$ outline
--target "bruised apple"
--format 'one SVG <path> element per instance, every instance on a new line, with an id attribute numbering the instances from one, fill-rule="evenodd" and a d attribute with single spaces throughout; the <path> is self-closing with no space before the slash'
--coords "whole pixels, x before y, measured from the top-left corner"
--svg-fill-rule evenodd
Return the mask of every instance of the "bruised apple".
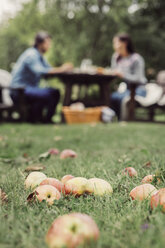
<path id="1" fill-rule="evenodd" d="M 87 245 L 92 241 L 96 241 L 99 237 L 99 230 L 96 224 L 93 219 L 89 216 L 85 214 L 77 213 L 70 213 L 72 214 L 67 214 L 59 217 L 53 222 L 50 228 L 47 233 L 46 237 L 46 241 L 49 247 L 52 248 L 75 248 L 81 246 Z"/>
<path id="2" fill-rule="evenodd" d="M 74 176 L 70 175 L 64 175 L 66 176 L 62 177 L 61 182 L 64 184 L 69 180 L 74 178 Z"/>
<path id="3" fill-rule="evenodd" d="M 154 177 L 154 175 L 148 175 L 144 177 L 141 182 L 144 184 L 147 183 L 151 183 L 153 181 Z"/>
<path id="4" fill-rule="evenodd" d="M 43 180 L 47 178 L 47 177 L 44 173 L 40 172 L 31 172 L 28 176 L 25 181 L 25 187 L 28 189 L 29 188 L 33 189 L 39 185 Z"/>
<path id="5" fill-rule="evenodd" d="M 73 158 L 77 157 L 77 153 L 75 151 L 68 149 L 64 150 L 63 150 L 60 155 L 60 158 L 63 159 L 69 158 Z"/>
<path id="6" fill-rule="evenodd" d="M 153 185 L 149 184 L 143 184 L 139 186 L 138 186 L 131 190 L 130 194 L 130 198 L 131 196 L 132 200 L 136 200 L 143 201 L 145 199 L 149 198 L 157 192 L 157 190 Z"/>
<path id="7" fill-rule="evenodd" d="M 89 181 L 85 178 L 81 177 L 73 177 L 75 178 L 68 180 L 64 185 L 66 195 L 67 194 L 71 194 L 79 196 L 85 193 L 86 191 L 86 186 L 88 182 Z"/>
<path id="8" fill-rule="evenodd" d="M 160 189 L 156 194 L 154 194 L 151 198 L 151 208 L 153 209 L 159 206 L 163 207 L 162 208 L 162 212 L 165 212 L 165 188 Z"/>
<path id="9" fill-rule="evenodd" d="M 107 195 L 111 195 L 113 192 L 113 190 L 110 184 L 106 181 L 102 179 L 96 178 L 92 178 L 90 179 L 89 179 L 87 184 L 86 187 L 86 191 L 89 193 L 94 193 L 92 194 L 100 196 Z"/>
<path id="10" fill-rule="evenodd" d="M 63 183 L 58 180 L 59 179 L 53 178 L 47 178 L 43 180 L 40 184 L 41 185 L 52 185 L 54 187 L 60 192 L 64 193 L 64 187 Z"/>
<path id="11" fill-rule="evenodd" d="M 49 149 L 48 153 L 51 155 L 58 155 L 59 154 L 59 150 L 55 148 L 50 148 L 52 149 Z"/>
<path id="12" fill-rule="evenodd" d="M 54 187 L 50 185 L 40 185 L 42 186 L 38 186 L 35 190 L 36 197 L 41 203 L 43 200 L 47 200 L 45 201 L 50 205 L 52 205 L 53 204 L 55 200 L 59 200 L 61 196 L 60 192 Z"/>
<path id="13" fill-rule="evenodd" d="M 153 182 L 154 179 L 156 179 L 156 183 L 159 184 L 161 181 L 162 180 L 154 175 L 148 175 L 146 176 L 142 179 L 142 183 L 149 183 Z"/>
<path id="14" fill-rule="evenodd" d="M 137 171 L 132 167 L 128 167 L 124 169 L 123 174 L 128 175 L 131 177 L 137 176 Z"/>

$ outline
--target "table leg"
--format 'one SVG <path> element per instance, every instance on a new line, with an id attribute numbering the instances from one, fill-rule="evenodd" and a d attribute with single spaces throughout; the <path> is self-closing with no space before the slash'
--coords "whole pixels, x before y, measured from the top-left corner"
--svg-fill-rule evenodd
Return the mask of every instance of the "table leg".
<path id="1" fill-rule="evenodd" d="M 136 88 L 137 86 L 132 84 L 131 86 L 130 84 L 130 99 L 128 107 L 128 120 L 131 121 L 135 120 L 135 94 Z"/>
<path id="2" fill-rule="evenodd" d="M 100 84 L 100 91 L 101 101 L 102 105 L 109 106 L 110 104 L 110 96 L 109 83 L 102 83 L 104 84 Z"/>
<path id="3" fill-rule="evenodd" d="M 65 93 L 63 102 L 63 106 L 69 106 L 71 102 L 72 88 L 72 83 L 68 82 L 65 82 Z M 61 114 L 61 122 L 64 123 L 65 123 L 65 120 L 63 112 Z"/>
<path id="4" fill-rule="evenodd" d="M 69 106 L 71 102 L 72 87 L 72 84 L 69 82 L 65 83 L 66 86 L 65 87 L 65 94 L 63 104 L 63 106 Z"/>

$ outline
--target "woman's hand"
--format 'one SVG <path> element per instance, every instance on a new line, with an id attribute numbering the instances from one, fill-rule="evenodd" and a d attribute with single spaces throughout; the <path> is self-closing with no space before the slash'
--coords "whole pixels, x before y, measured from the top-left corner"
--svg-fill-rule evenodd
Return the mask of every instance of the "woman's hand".
<path id="1" fill-rule="evenodd" d="M 120 78 L 123 78 L 123 74 L 119 71 L 117 70 L 113 70 L 112 69 L 111 74 Z"/>

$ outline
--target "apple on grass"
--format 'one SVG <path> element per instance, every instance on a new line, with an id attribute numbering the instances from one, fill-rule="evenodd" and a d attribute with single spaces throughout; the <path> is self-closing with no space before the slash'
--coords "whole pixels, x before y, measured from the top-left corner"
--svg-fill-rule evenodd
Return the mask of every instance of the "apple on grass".
<path id="1" fill-rule="evenodd" d="M 59 150 L 55 148 L 50 148 L 52 149 L 49 149 L 48 153 L 51 155 L 58 155 L 59 154 Z"/>
<path id="2" fill-rule="evenodd" d="M 61 182 L 64 184 L 69 180 L 74 178 L 74 176 L 70 175 L 66 175 L 62 177 Z"/>
<path id="3" fill-rule="evenodd" d="M 156 194 L 151 197 L 151 208 L 153 209 L 159 206 L 161 206 L 162 213 L 163 211 L 165 214 L 165 188 L 163 188 L 159 190 Z"/>
<path id="4" fill-rule="evenodd" d="M 43 180 L 40 184 L 41 185 L 50 185 L 54 187 L 60 192 L 64 193 L 65 192 L 64 189 L 64 184 L 57 179 L 55 178 L 47 178 Z"/>
<path id="5" fill-rule="evenodd" d="M 52 248 L 75 248 L 89 243 L 92 241 L 96 241 L 99 237 L 99 230 L 96 224 L 93 219 L 89 216 L 85 214 L 77 213 L 70 213 L 72 214 L 67 214 L 59 217 L 53 222 L 50 228 L 47 233 L 46 237 L 46 241 L 49 247 Z"/>
<path id="6" fill-rule="evenodd" d="M 144 177 L 141 182 L 144 183 L 149 183 L 153 182 L 154 178 L 155 180 L 156 178 L 155 183 L 159 184 L 161 181 L 162 180 L 154 175 L 148 175 Z"/>
<path id="7" fill-rule="evenodd" d="M 78 196 L 79 196 L 85 193 L 86 191 L 86 186 L 88 182 L 88 180 L 86 178 L 82 177 L 75 177 L 71 179 L 67 181 L 66 181 L 65 185 L 64 183 L 65 194 L 72 194 Z"/>
<path id="8" fill-rule="evenodd" d="M 142 201 L 148 198 L 149 198 L 156 193 L 157 193 L 157 190 L 153 185 L 149 184 L 143 184 L 139 186 L 138 186 L 131 190 L 130 195 L 130 196 L 132 199 L 133 200 L 137 200 Z"/>
<path id="9" fill-rule="evenodd" d="M 31 172 L 28 176 L 25 181 L 25 185 L 26 189 L 30 188 L 33 189 L 39 185 L 43 180 L 47 178 L 47 177 L 44 173 L 40 172 Z"/>
<path id="10" fill-rule="evenodd" d="M 92 178 L 90 179 L 89 179 L 87 184 L 86 187 L 86 191 L 89 193 L 94 193 L 92 194 L 100 196 L 107 195 L 111 195 L 113 192 L 113 190 L 110 184 L 106 181 L 102 179 L 98 178 Z"/>
<path id="11" fill-rule="evenodd" d="M 34 193 L 34 194 L 40 203 L 41 202 L 44 200 L 50 205 L 52 205 L 53 204 L 55 200 L 59 200 L 61 197 L 61 195 L 59 191 L 54 187 L 50 185 L 40 185 L 42 186 L 38 186 L 33 193 Z"/>
<path id="12" fill-rule="evenodd" d="M 137 171 L 132 167 L 128 167 L 124 169 L 123 174 L 126 175 L 130 175 L 128 176 L 133 177 L 137 176 Z"/>
<path id="13" fill-rule="evenodd" d="M 77 153 L 75 151 L 68 149 L 66 149 L 62 151 L 60 155 L 60 158 L 63 159 L 69 158 L 73 158 L 77 157 Z"/>
<path id="14" fill-rule="evenodd" d="M 151 183 L 153 180 L 155 175 L 148 175 L 144 177 L 141 182 L 144 184 L 147 183 Z"/>

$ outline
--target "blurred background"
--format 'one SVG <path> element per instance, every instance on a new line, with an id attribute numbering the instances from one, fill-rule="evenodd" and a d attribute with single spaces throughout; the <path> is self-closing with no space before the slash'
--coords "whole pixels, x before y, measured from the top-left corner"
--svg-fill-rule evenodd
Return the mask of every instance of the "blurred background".
<path id="1" fill-rule="evenodd" d="M 53 37 L 53 45 L 47 57 L 49 61 L 52 65 L 58 66 L 67 61 L 72 62 L 75 66 L 79 66 L 83 58 L 90 58 L 94 64 L 105 67 L 110 65 L 110 58 L 113 52 L 112 47 L 112 39 L 114 35 L 119 32 L 128 32 L 132 37 L 137 51 L 145 58 L 147 75 L 149 79 L 155 76 L 156 72 L 164 69 L 165 39 L 165 32 L 163 32 L 165 25 L 165 17 L 164 13 L 165 7 L 165 0 L 107 0 L 67 0 L 0 0 L 0 68 L 11 71 L 12 65 L 23 51 L 32 44 L 35 33 L 39 30 L 47 30 Z"/>
<path id="2" fill-rule="evenodd" d="M 0 0 L 0 68 L 11 72 L 13 66 L 20 54 L 27 48 L 33 44 L 35 34 L 40 30 L 46 30 L 52 37 L 52 46 L 46 56 L 52 66 L 59 66 L 66 62 L 71 62 L 75 67 L 79 67 L 84 59 L 88 59 L 95 65 L 102 67 L 109 67 L 112 54 L 113 54 L 112 40 L 115 34 L 121 32 L 129 33 L 132 38 L 135 45 L 135 50 L 144 57 L 146 66 L 146 75 L 149 82 L 154 81 L 158 72 L 164 70 L 165 38 L 165 17 L 164 13 L 165 7 L 165 0 L 83 0 Z M 55 86 L 59 88 L 63 97 L 66 88 L 56 79 L 48 81 L 50 86 Z M 92 86 L 91 91 L 92 96 L 98 93 L 98 86 Z M 62 101 L 58 106 L 58 114 L 61 111 Z M 60 121 L 60 114 L 55 117 L 55 120 Z M 43 80 L 40 85 L 46 85 Z M 116 87 L 112 85 L 112 90 Z"/>

